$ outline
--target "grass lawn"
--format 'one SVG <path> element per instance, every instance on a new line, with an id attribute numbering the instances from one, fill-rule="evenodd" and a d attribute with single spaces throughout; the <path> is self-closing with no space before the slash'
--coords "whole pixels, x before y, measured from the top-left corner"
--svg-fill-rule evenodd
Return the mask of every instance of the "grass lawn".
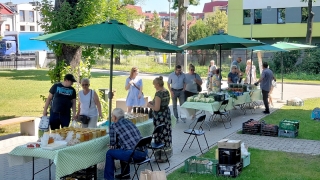
<path id="1" fill-rule="evenodd" d="M 320 156 L 315 156 L 302 154 L 281 152 L 277 151 L 269 151 L 250 148 L 248 149 L 251 154 L 251 162 L 249 166 L 245 167 L 240 175 L 235 179 L 242 180 L 307 180 L 315 180 L 319 179 L 320 173 L 320 168 L 318 165 L 320 160 Z M 183 180 L 187 179 L 198 180 L 218 180 L 227 179 L 224 177 L 217 177 L 212 175 L 194 174 L 185 173 L 183 166 L 172 173 L 168 175 L 167 180 Z M 214 159 L 216 146 L 210 150 L 210 151 L 203 155 L 204 157 Z"/>
<path id="2" fill-rule="evenodd" d="M 282 108 L 263 118 L 268 124 L 274 124 L 279 125 L 279 122 L 284 119 L 295 120 L 300 120 L 300 124 L 299 133 L 297 138 L 301 139 L 320 140 L 320 135 L 319 131 L 320 127 L 320 123 L 319 121 L 311 120 L 311 114 L 312 110 L 316 107 L 319 107 L 320 98 L 316 98 L 312 99 L 308 99 L 304 101 L 304 106 L 283 106 Z"/>
<path id="3" fill-rule="evenodd" d="M 0 120 L 16 117 L 25 116 L 42 116 L 42 112 L 44 104 L 43 100 L 40 97 L 41 94 L 47 96 L 51 85 L 49 77 L 47 74 L 48 70 L 15 70 L 13 71 L 0 71 L 0 83 L 2 86 L 2 94 L 0 97 Z M 114 108 L 115 106 L 116 99 L 120 98 L 124 98 L 128 95 L 124 88 L 124 84 L 127 77 L 121 76 L 114 76 L 113 81 L 113 89 L 117 91 L 114 98 L 112 107 Z M 91 84 L 91 88 L 96 89 L 109 87 L 109 78 L 108 74 L 92 73 Z M 145 96 L 150 96 L 153 98 L 155 90 L 152 84 L 152 80 L 143 80 L 144 86 L 144 92 Z M 9 131 L 15 133 L 19 128 L 17 128 L 20 124 L 8 127 L 8 129 L 12 129 Z M 8 134 L 7 128 L 3 129 L 0 129 L 0 135 Z"/>

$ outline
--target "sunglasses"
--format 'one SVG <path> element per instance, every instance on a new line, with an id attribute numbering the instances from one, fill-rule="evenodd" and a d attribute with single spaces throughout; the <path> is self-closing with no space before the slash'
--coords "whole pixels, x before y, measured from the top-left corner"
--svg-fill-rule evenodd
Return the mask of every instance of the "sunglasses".
<path id="1" fill-rule="evenodd" d="M 89 84 L 82 84 L 82 86 L 89 86 Z"/>
<path id="2" fill-rule="evenodd" d="M 195 69 L 190 69 L 190 71 L 195 71 Z"/>

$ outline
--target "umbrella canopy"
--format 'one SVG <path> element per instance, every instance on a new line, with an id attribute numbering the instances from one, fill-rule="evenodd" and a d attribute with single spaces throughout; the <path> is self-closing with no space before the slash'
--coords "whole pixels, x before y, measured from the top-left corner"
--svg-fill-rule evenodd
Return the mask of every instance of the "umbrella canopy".
<path id="1" fill-rule="evenodd" d="M 285 50 L 291 51 L 292 50 L 301 50 L 305 49 L 316 48 L 317 46 L 308 45 L 304 44 L 291 43 L 285 42 L 279 42 L 272 44 L 272 46 Z"/>
<path id="2" fill-rule="evenodd" d="M 123 24 L 115 20 L 111 20 L 111 21 L 79 28 L 45 35 L 32 38 L 34 40 L 46 41 L 50 41 L 60 43 L 84 46 L 95 46 L 100 47 L 111 48 L 110 63 L 110 83 L 109 88 L 110 88 L 108 96 L 109 98 L 109 121 L 111 120 L 112 102 L 113 95 L 112 94 L 112 88 L 113 66 L 113 52 L 114 48 L 126 50 L 143 50 L 147 51 L 168 52 L 179 52 L 184 51 L 177 47 L 138 31 Z"/>
<path id="3" fill-rule="evenodd" d="M 264 43 L 257 41 L 250 40 L 237 37 L 226 34 L 221 33 L 219 34 L 215 34 L 211 36 L 204 38 L 198 40 L 184 45 L 179 47 L 183 49 L 193 50 L 204 49 L 215 49 L 219 50 L 219 54 L 221 54 L 221 50 L 229 50 L 235 48 L 247 48 L 247 47 L 263 45 Z M 219 56 L 220 72 L 220 76 L 221 74 L 221 69 L 222 71 L 221 64 L 221 56 Z M 220 86 L 219 88 L 221 92 L 221 77 L 220 79 Z"/>
<path id="4" fill-rule="evenodd" d="M 60 43 L 77 45 L 84 46 L 93 46 L 109 48 L 113 45 L 115 49 L 132 50 L 142 50 L 146 51 L 167 52 L 180 52 L 183 50 L 176 46 L 172 45 L 148 35 L 140 32 L 121 23 L 115 20 L 111 20 L 111 21 L 79 28 L 74 29 L 55 33 L 44 35 L 33 38 L 31 39 L 35 40 L 46 41 L 50 41 Z"/>
<path id="5" fill-rule="evenodd" d="M 261 46 L 256 46 L 245 48 L 248 50 L 252 50 L 254 52 L 277 52 L 288 51 L 271 45 L 263 45 Z"/>
<path id="6" fill-rule="evenodd" d="M 193 50 L 204 49 L 220 49 L 220 44 L 221 46 L 221 50 L 229 50 L 235 48 L 247 48 L 247 47 L 263 45 L 264 43 L 257 41 L 250 40 L 237 37 L 226 34 L 214 34 L 214 35 L 204 38 L 198 40 L 184 45 L 179 47 L 183 49 Z"/>

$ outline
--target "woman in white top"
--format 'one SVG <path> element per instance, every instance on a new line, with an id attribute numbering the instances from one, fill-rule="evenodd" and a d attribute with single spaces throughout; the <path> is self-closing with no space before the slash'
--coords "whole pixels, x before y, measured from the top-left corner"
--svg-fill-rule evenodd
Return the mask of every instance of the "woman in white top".
<path id="1" fill-rule="evenodd" d="M 97 93 L 93 90 L 89 88 L 90 84 L 90 80 L 86 78 L 85 78 L 81 80 L 81 85 L 83 90 L 79 91 L 79 101 L 78 106 L 77 117 L 79 117 L 79 115 L 84 115 L 90 117 L 89 123 L 87 124 L 82 124 L 83 129 L 84 128 L 95 128 L 97 127 L 97 123 L 98 117 L 102 118 L 101 104 L 98 97 Z"/>
<path id="2" fill-rule="evenodd" d="M 246 67 L 246 78 L 244 83 L 246 84 L 250 84 L 250 75 L 251 77 L 251 84 L 252 84 L 257 81 L 256 78 L 256 66 L 252 64 L 252 68 L 251 65 L 251 60 L 249 60 L 251 59 L 247 60 Z"/>

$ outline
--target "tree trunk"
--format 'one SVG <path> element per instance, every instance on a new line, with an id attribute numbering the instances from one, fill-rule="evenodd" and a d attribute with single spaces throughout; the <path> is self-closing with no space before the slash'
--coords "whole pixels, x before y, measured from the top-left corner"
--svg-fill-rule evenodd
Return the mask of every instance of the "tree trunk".
<path id="1" fill-rule="evenodd" d="M 308 0 L 308 13 L 307 26 L 306 41 L 307 44 L 311 44 L 312 42 L 312 28 L 313 24 L 314 12 L 312 10 L 313 0 Z"/>
<path id="2" fill-rule="evenodd" d="M 68 64 L 66 65 L 70 65 L 72 69 L 79 67 L 81 59 L 82 53 L 82 48 L 79 46 L 75 46 L 64 44 L 62 46 L 62 54 L 59 56 L 57 58 L 58 63 L 63 60 Z"/>
<path id="3" fill-rule="evenodd" d="M 185 26 L 184 28 L 185 20 L 185 14 L 186 10 L 183 6 L 184 4 L 184 0 L 179 0 L 178 3 L 178 30 L 177 45 L 179 46 L 184 44 L 185 40 Z M 184 55 L 181 53 L 176 53 L 176 65 L 180 65 L 182 66 L 182 70 L 184 70 Z"/>
<path id="4" fill-rule="evenodd" d="M 115 64 L 120 65 L 120 57 L 115 57 Z"/>

